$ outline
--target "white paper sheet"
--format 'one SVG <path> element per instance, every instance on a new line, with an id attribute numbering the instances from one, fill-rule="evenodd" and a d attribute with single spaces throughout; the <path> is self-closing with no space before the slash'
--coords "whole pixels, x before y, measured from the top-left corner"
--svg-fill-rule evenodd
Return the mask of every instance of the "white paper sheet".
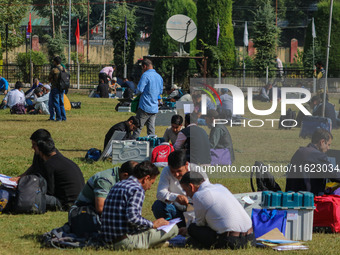
<path id="1" fill-rule="evenodd" d="M 179 218 L 174 218 L 176 219 L 169 220 L 169 225 L 165 225 L 158 228 L 156 229 L 161 230 L 162 230 L 166 232 L 167 233 L 171 230 L 174 225 L 181 221 L 183 221 Z"/>

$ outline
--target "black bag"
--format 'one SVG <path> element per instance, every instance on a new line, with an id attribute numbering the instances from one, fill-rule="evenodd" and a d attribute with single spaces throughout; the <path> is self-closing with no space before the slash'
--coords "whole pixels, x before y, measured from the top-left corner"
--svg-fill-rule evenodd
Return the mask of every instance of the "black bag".
<path id="1" fill-rule="evenodd" d="M 267 190 L 276 192 L 277 191 L 281 191 L 281 190 L 280 186 L 276 183 L 274 177 L 268 171 L 264 171 L 265 167 L 266 167 L 263 162 L 255 161 L 254 167 L 255 171 L 256 181 L 257 187 L 257 191 L 267 191 Z M 251 187 L 253 192 L 255 192 L 255 189 L 253 183 L 253 176 L 254 172 L 253 168 L 251 172 L 250 181 Z"/>
<path id="2" fill-rule="evenodd" d="M 130 88 L 126 88 L 123 94 L 123 98 L 126 99 L 132 99 L 133 97 L 133 93 L 134 91 Z"/>
<path id="3" fill-rule="evenodd" d="M 17 188 L 17 192 L 13 210 L 13 213 L 32 213 L 41 214 L 46 212 L 46 197 L 45 197 L 47 190 L 47 182 L 42 176 L 38 175 L 28 175 L 20 178 L 18 184 Z"/>
<path id="4" fill-rule="evenodd" d="M 293 127 L 295 123 L 294 121 L 286 121 L 284 122 L 285 126 L 289 126 L 288 127 L 284 127 L 281 122 L 284 120 L 296 120 L 296 112 L 291 110 L 291 108 L 289 108 L 286 113 L 286 115 L 281 115 L 279 122 L 279 124 L 278 128 L 281 129 L 291 129 L 292 125 Z"/>
<path id="5" fill-rule="evenodd" d="M 101 224 L 100 218 L 96 211 L 94 207 L 90 205 L 81 206 L 73 205 L 70 210 L 69 213 L 69 224 L 71 229 L 71 233 L 73 233 L 80 237 L 89 237 L 96 233 L 100 230 Z"/>
<path id="6" fill-rule="evenodd" d="M 67 72 L 66 71 L 64 67 L 62 71 L 58 66 L 56 67 L 59 71 L 58 80 L 58 89 L 62 92 L 64 90 L 66 95 L 70 86 L 70 74 Z"/>
<path id="7" fill-rule="evenodd" d="M 81 102 L 70 102 L 71 106 L 71 108 L 76 109 L 80 109 L 81 107 Z"/>

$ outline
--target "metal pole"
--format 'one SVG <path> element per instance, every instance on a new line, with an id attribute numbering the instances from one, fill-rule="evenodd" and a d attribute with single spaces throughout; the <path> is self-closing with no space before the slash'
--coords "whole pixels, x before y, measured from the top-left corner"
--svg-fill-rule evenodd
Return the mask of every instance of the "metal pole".
<path id="1" fill-rule="evenodd" d="M 80 80 L 80 68 L 78 56 L 78 44 L 76 44 L 76 48 L 77 60 L 77 89 L 80 89 L 79 78 Z"/>
<path id="2" fill-rule="evenodd" d="M 173 87 L 174 83 L 174 65 L 172 65 L 171 70 L 171 87 Z"/>
<path id="3" fill-rule="evenodd" d="M 328 38 L 327 52 L 326 59 L 326 69 L 325 80 L 324 89 L 323 100 L 322 111 L 322 115 L 324 118 L 325 114 L 326 94 L 328 78 L 329 57 L 329 53 L 331 45 L 330 46 L 331 34 L 332 19 L 333 5 L 333 0 L 331 0 L 330 9 L 329 23 Z"/>
<path id="4" fill-rule="evenodd" d="M 312 62 L 313 66 L 313 70 L 314 69 L 315 63 L 315 40 L 314 36 L 312 36 L 313 38 L 313 64 Z M 313 93 L 316 93 L 316 76 L 315 78 L 313 74 Z M 312 18 L 312 23 L 314 26 L 314 18 Z"/>
<path id="5" fill-rule="evenodd" d="M 53 0 L 51 0 L 51 4 L 52 18 L 52 30 L 53 38 L 55 38 L 55 30 L 54 15 L 54 9 Z"/>
<path id="6" fill-rule="evenodd" d="M 124 36 L 124 54 L 123 52 L 124 56 L 124 61 L 123 59 L 124 63 L 124 78 L 128 77 L 127 76 L 126 63 L 126 40 Z"/>
<path id="7" fill-rule="evenodd" d="M 89 0 L 88 0 L 87 7 L 87 63 L 89 63 L 89 5 L 90 7 L 89 3 Z"/>
<path id="8" fill-rule="evenodd" d="M 245 87 L 245 51 L 246 47 L 244 45 L 243 50 L 243 87 Z"/>
<path id="9" fill-rule="evenodd" d="M 31 56 L 32 48 L 32 33 L 30 33 L 30 85 L 32 88 L 33 84 L 33 65 Z"/>
<path id="10" fill-rule="evenodd" d="M 277 28 L 278 14 L 278 0 L 276 0 L 276 26 Z"/>
<path id="11" fill-rule="evenodd" d="M 218 74 L 219 84 L 221 84 L 221 65 L 219 59 L 218 61 Z"/>
<path id="12" fill-rule="evenodd" d="M 72 0 L 69 0 L 69 36 L 68 51 L 68 59 L 69 67 L 70 69 L 71 61 L 71 12 Z"/>
<path id="13" fill-rule="evenodd" d="M 269 68 L 267 65 L 266 70 L 266 86 L 268 84 L 269 78 Z"/>
<path id="14" fill-rule="evenodd" d="M 104 0 L 104 6 L 103 21 L 103 41 L 104 39 L 103 44 L 105 44 L 106 32 L 106 21 L 105 23 L 106 15 L 106 0 Z"/>

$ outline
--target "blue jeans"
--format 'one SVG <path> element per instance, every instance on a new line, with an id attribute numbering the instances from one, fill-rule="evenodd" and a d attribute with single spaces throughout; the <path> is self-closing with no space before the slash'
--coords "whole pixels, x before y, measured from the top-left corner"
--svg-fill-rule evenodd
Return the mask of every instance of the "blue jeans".
<path id="1" fill-rule="evenodd" d="M 172 204 L 165 203 L 159 200 L 156 200 L 152 206 L 152 210 L 154 215 L 156 219 L 163 218 L 167 220 L 170 220 L 176 218 L 180 218 L 183 220 L 177 224 L 179 228 L 180 227 L 184 227 L 185 225 L 185 221 L 184 217 L 183 212 L 179 210 Z"/>
<path id="2" fill-rule="evenodd" d="M 54 120 L 55 119 L 58 121 L 62 120 L 66 120 L 66 114 L 64 106 L 64 91 L 60 92 L 59 89 L 55 88 L 52 88 L 49 98 L 49 104 L 50 120 Z"/>

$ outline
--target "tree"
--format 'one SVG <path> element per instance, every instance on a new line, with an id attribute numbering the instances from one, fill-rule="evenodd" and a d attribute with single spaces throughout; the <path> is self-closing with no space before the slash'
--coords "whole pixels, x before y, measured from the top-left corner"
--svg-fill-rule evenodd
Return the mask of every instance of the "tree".
<path id="1" fill-rule="evenodd" d="M 44 35 L 43 39 L 44 38 L 47 42 L 47 45 L 49 58 L 49 62 L 52 63 L 55 56 L 60 56 L 62 60 L 62 63 L 66 63 L 66 58 L 64 52 L 64 48 L 66 44 L 66 40 L 63 35 L 64 34 L 57 33 L 54 39 L 51 35 Z"/>
<path id="2" fill-rule="evenodd" d="M 8 24 L 8 42 L 7 49 L 10 50 L 20 45 L 24 42 L 26 34 L 25 31 L 21 31 L 19 26 L 21 21 L 24 17 L 23 14 L 27 12 L 29 0 L 1 0 L 0 11 L 0 30 L 2 41 L 0 45 L 0 59 L 3 59 L 2 54 L 5 50 L 6 46 L 6 24 Z"/>
<path id="3" fill-rule="evenodd" d="M 125 16 L 127 20 L 127 33 L 128 39 L 126 45 L 126 62 L 128 66 L 128 70 L 132 70 L 133 61 L 136 38 L 136 29 L 135 31 L 137 21 L 135 14 L 135 8 L 129 8 L 125 2 L 119 3 L 121 4 L 116 4 L 114 8 L 112 8 L 107 18 L 108 27 L 110 27 L 109 32 L 111 38 L 113 42 L 114 52 L 114 61 L 117 67 L 117 72 L 119 76 L 123 76 L 124 64 L 124 51 L 125 29 Z"/>
<path id="4" fill-rule="evenodd" d="M 68 24 L 69 15 L 69 0 L 53 0 L 54 14 L 55 31 L 57 34 L 58 30 L 61 34 L 61 26 L 64 24 Z M 32 0 L 32 4 L 34 5 L 33 10 L 37 11 L 40 16 L 45 18 L 49 18 L 51 26 L 51 32 L 52 30 L 52 17 L 51 0 Z M 74 21 L 78 18 L 82 19 L 85 17 L 87 12 L 87 0 L 72 0 L 72 15 Z"/>
<path id="5" fill-rule="evenodd" d="M 196 24 L 196 13 L 197 11 L 195 3 L 191 0 L 159 0 L 156 5 L 153 21 L 153 30 L 152 30 L 149 54 L 159 56 L 171 56 L 175 52 L 179 52 L 179 43 L 169 36 L 166 30 L 166 24 L 168 19 L 172 16 L 178 14 L 182 14 L 187 16 L 193 20 Z M 161 73 L 163 77 L 169 79 L 168 84 L 170 83 L 171 66 L 174 65 L 177 78 L 179 76 L 182 83 L 187 76 L 187 72 L 190 67 L 194 68 L 196 63 L 191 63 L 187 60 L 181 60 L 155 60 L 153 65 L 157 66 L 157 70 Z M 196 50 L 196 38 L 190 42 L 184 45 L 184 50 L 192 56 L 192 51 Z"/>
<path id="6" fill-rule="evenodd" d="M 328 40 L 328 29 L 329 15 L 330 3 L 325 1 L 319 3 L 317 12 L 315 14 L 315 25 L 316 35 L 315 42 L 316 48 L 315 61 L 322 61 L 325 68 L 326 66 L 326 55 Z M 335 1 L 333 7 L 332 25 L 331 38 L 331 44 L 329 62 L 329 72 L 330 76 L 339 76 L 340 64 L 339 60 L 340 56 L 340 2 Z M 304 50 L 307 54 L 304 59 L 305 67 L 307 68 L 311 68 L 311 62 L 310 58 L 312 51 L 312 42 L 311 23 L 307 31 L 305 45 Z"/>
<path id="7" fill-rule="evenodd" d="M 221 53 L 220 62 L 223 69 L 230 68 L 235 66 L 235 47 L 232 22 L 232 0 L 222 0 L 218 1 L 212 0 L 197 0 L 197 21 L 198 31 L 197 38 L 201 40 L 206 44 L 213 46 L 216 45 L 217 31 L 217 23 L 219 23 L 220 29 L 220 33 L 218 47 Z M 208 57 L 208 75 L 216 74 L 218 69 L 217 64 L 218 60 L 214 58 L 212 52 L 206 49 L 205 46 L 204 55 Z M 199 44 L 199 48 L 202 48 L 203 44 Z"/>
<path id="8" fill-rule="evenodd" d="M 274 10 L 270 3 L 270 0 L 265 0 L 264 5 L 259 7 L 254 17 L 253 30 L 254 35 L 253 37 L 254 47 L 256 48 L 256 52 L 255 59 L 254 63 L 258 71 L 260 76 L 264 76 L 266 72 L 266 67 L 274 67 L 274 60 L 276 52 L 276 48 L 278 44 L 278 39 L 280 30 L 275 24 L 275 15 Z"/>

